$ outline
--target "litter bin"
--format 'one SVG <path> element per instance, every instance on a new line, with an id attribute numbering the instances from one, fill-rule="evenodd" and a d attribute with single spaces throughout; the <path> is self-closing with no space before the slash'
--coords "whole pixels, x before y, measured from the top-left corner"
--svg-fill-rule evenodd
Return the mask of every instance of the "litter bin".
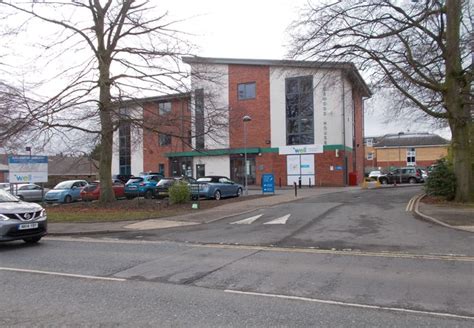
<path id="1" fill-rule="evenodd" d="M 352 186 L 357 186 L 357 172 L 350 172 L 349 175 L 349 185 Z"/>

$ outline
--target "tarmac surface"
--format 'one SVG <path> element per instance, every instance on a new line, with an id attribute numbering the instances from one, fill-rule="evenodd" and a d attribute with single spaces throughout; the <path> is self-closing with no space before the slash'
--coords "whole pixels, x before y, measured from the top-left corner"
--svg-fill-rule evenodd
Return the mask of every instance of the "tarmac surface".
<path id="1" fill-rule="evenodd" d="M 48 223 L 48 234 L 55 236 L 90 234 L 97 234 L 132 231 L 149 230 L 195 225 L 217 221 L 228 217 L 246 213 L 284 203 L 300 200 L 305 198 L 334 193 L 357 190 L 361 187 L 318 187 L 308 188 L 297 189 L 297 197 L 293 189 L 277 189 L 274 196 L 255 199 L 244 200 L 204 210 L 197 209 L 188 214 L 165 218 L 129 221 L 124 217 L 124 221 L 112 222 L 70 223 Z M 474 232 L 474 207 L 452 206 L 428 204 L 419 201 L 425 195 L 421 194 L 414 197 L 406 207 L 410 206 L 415 217 L 433 222 L 451 228 L 470 232 Z M 380 188 L 406 188 L 412 185 L 399 185 L 395 186 L 383 186 Z M 249 194 L 258 194 L 259 190 L 250 190 Z"/>

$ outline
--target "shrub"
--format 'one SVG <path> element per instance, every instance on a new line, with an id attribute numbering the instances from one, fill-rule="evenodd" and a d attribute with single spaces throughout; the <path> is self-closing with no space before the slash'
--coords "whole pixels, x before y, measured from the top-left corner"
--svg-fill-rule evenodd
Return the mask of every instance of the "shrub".
<path id="1" fill-rule="evenodd" d="M 186 203 L 190 198 L 190 190 L 188 184 L 187 184 L 183 182 L 179 181 L 170 186 L 169 190 L 169 194 L 170 202 L 174 204 L 179 204 Z"/>
<path id="2" fill-rule="evenodd" d="M 456 178 L 451 164 L 447 160 L 443 159 L 438 161 L 432 172 L 430 174 L 426 182 L 425 186 L 425 190 L 428 195 L 442 196 L 449 200 L 453 200 L 455 196 L 456 184 Z"/>

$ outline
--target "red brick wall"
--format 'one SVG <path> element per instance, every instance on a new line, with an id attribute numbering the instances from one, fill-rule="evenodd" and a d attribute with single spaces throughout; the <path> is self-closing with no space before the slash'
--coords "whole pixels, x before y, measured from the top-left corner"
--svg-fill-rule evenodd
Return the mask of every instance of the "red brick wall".
<path id="1" fill-rule="evenodd" d="M 354 112 L 355 146 L 354 144 L 355 160 L 356 166 L 355 170 L 357 173 L 357 182 L 358 184 L 362 182 L 364 178 L 364 161 L 365 155 L 363 138 L 364 136 L 364 128 L 363 124 L 364 120 L 363 103 L 362 98 L 359 91 L 355 90 L 353 92 Z M 351 170 L 348 171 L 351 172 Z"/>
<path id="2" fill-rule="evenodd" d="M 277 153 L 264 153 L 260 156 L 256 156 L 256 184 L 261 186 L 261 178 L 263 174 L 268 173 L 273 173 L 275 178 L 275 186 L 278 187 L 281 178 L 281 185 L 286 187 L 287 183 L 286 160 L 286 156 L 282 156 Z M 259 170 L 261 165 L 263 165 L 263 170 Z"/>
<path id="3" fill-rule="evenodd" d="M 189 98 L 177 99 L 172 100 L 172 108 L 171 113 L 166 114 L 166 116 L 159 116 L 158 103 L 154 102 L 144 104 L 144 121 L 154 130 L 144 130 L 143 142 L 144 146 L 143 152 L 144 162 L 144 171 L 150 171 L 157 172 L 160 163 L 165 164 L 165 175 L 169 175 L 169 162 L 165 154 L 169 152 L 179 152 L 192 150 L 188 143 L 187 138 L 191 125 L 190 113 L 188 105 Z M 173 135 L 170 146 L 159 146 L 159 137 L 157 131 Z M 184 141 L 180 138 L 183 137 Z"/>
<path id="4" fill-rule="evenodd" d="M 344 186 L 344 175 L 343 170 L 337 171 L 335 170 L 335 166 L 343 166 L 344 156 L 344 152 L 339 150 L 339 155 L 340 156 L 336 157 L 336 151 L 326 151 L 321 154 L 316 154 L 315 158 L 316 178 L 316 186 Z M 330 171 L 331 165 L 334 170 Z"/>
<path id="5" fill-rule="evenodd" d="M 7 174 L 6 172 L 0 172 L 0 182 L 6 182 L 6 178 Z"/>
<path id="6" fill-rule="evenodd" d="M 244 147 L 243 126 L 242 116 L 249 115 L 253 120 L 247 123 L 247 147 L 270 147 L 266 142 L 270 140 L 270 97 L 269 74 L 269 66 L 263 66 L 229 65 L 229 104 L 230 108 L 229 112 L 230 128 L 229 126 L 230 138 L 230 148 L 239 148 Z M 251 82 L 256 82 L 256 99 L 238 100 L 238 84 L 243 83 L 248 83 Z"/>

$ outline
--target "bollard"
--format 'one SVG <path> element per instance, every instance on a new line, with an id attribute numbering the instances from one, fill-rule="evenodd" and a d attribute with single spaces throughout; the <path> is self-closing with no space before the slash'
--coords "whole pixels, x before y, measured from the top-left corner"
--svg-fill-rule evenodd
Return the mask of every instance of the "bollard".
<path id="1" fill-rule="evenodd" d="M 281 189 L 282 186 L 281 181 L 281 177 L 279 177 L 279 188 Z"/>
<path id="2" fill-rule="evenodd" d="M 302 186 L 302 180 L 300 176 L 298 179 L 298 186 L 300 190 Z"/>
<path id="3" fill-rule="evenodd" d="M 309 178 L 309 188 L 311 188 L 311 178 Z"/>
<path id="4" fill-rule="evenodd" d="M 297 197 L 297 185 L 295 181 L 294 183 L 295 197 Z"/>

